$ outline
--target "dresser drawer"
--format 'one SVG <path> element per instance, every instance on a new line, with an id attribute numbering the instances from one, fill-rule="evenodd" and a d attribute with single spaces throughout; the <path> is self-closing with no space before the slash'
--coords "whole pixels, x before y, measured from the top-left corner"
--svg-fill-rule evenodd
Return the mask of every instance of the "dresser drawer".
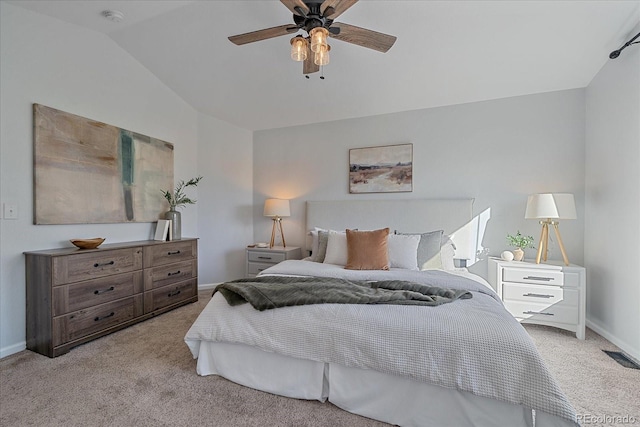
<path id="1" fill-rule="evenodd" d="M 559 286 L 563 286 L 563 272 L 561 271 L 544 270 L 538 269 L 514 268 L 503 268 L 503 281 L 508 282 L 526 283 L 537 284 L 542 284 Z"/>
<path id="2" fill-rule="evenodd" d="M 571 306 L 578 307 L 579 303 L 579 291 L 576 289 L 572 289 L 555 286 L 550 286 L 527 284 L 505 283 L 503 287 L 503 301 L 518 301 L 528 303 L 556 304 L 560 303 Z"/>
<path id="3" fill-rule="evenodd" d="M 144 289 L 147 291 L 174 283 L 197 277 L 197 260 L 194 260 L 170 264 L 164 265 L 158 267 L 145 269 L 145 280 Z"/>
<path id="4" fill-rule="evenodd" d="M 257 262 L 262 263 L 275 264 L 283 261 L 287 258 L 285 253 L 273 253 L 258 251 L 248 251 L 248 262 Z"/>
<path id="5" fill-rule="evenodd" d="M 115 274 L 134 271 L 142 268 L 142 247 L 131 248 L 112 250 L 102 250 L 92 251 L 85 254 L 76 254 L 57 257 L 53 258 L 53 285 L 57 285 L 82 281 L 95 278 L 103 277 Z"/>
<path id="6" fill-rule="evenodd" d="M 53 345 L 58 346 L 63 344 L 109 328 L 130 320 L 142 315 L 142 294 L 137 297 L 130 297 L 81 310 L 62 316 L 53 318 L 54 335 L 53 333 Z"/>
<path id="7" fill-rule="evenodd" d="M 162 287 L 151 291 L 145 292 L 144 297 L 144 312 L 147 313 L 172 305 L 191 298 L 197 295 L 197 283 L 196 279 L 186 281 Z"/>
<path id="8" fill-rule="evenodd" d="M 58 316 L 75 311 L 134 295 L 134 293 L 143 293 L 143 275 L 141 270 L 135 272 L 122 274 L 66 285 L 58 286 L 53 288 L 53 315 Z"/>
<path id="9" fill-rule="evenodd" d="M 190 260 L 197 257 L 197 241 L 179 241 L 168 243 L 148 246 L 144 248 L 144 268 L 154 267 L 165 264 L 169 264 L 177 262 Z"/>
<path id="10" fill-rule="evenodd" d="M 520 320 L 526 320 L 570 324 L 577 324 L 579 319 L 579 309 L 577 305 L 573 306 L 561 303 L 557 304 L 532 303 L 516 301 L 505 301 L 505 306 L 510 313 L 516 318 Z"/>

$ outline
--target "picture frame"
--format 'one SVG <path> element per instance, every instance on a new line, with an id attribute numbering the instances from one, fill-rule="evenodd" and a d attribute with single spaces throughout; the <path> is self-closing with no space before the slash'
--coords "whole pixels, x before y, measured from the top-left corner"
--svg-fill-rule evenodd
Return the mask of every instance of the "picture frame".
<path id="1" fill-rule="evenodd" d="M 171 231 L 171 220 L 162 220 L 162 219 L 157 222 L 154 240 L 159 241 L 168 241 L 172 240 Z"/>
<path id="2" fill-rule="evenodd" d="M 169 207 L 160 190 L 173 187 L 173 172 L 174 146 L 169 142 L 39 104 L 33 104 L 34 207 L 33 216 L 34 224 L 84 224 L 146 222 L 156 222 Z"/>
<path id="3" fill-rule="evenodd" d="M 349 149 L 349 194 L 368 193 L 413 192 L 412 173 L 413 143 Z"/>

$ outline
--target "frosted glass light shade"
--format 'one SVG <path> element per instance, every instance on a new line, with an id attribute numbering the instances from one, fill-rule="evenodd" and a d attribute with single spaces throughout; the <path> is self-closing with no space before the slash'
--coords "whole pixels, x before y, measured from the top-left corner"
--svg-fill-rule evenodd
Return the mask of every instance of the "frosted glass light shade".
<path id="1" fill-rule="evenodd" d="M 547 193 L 543 194 L 539 194 L 529 195 L 525 213 L 525 219 L 576 219 L 577 217 L 574 198 L 573 194 L 565 193 Z"/>
<path id="2" fill-rule="evenodd" d="M 264 207 L 263 215 L 269 217 L 290 217 L 290 207 L 289 200 L 277 199 L 266 199 Z"/>

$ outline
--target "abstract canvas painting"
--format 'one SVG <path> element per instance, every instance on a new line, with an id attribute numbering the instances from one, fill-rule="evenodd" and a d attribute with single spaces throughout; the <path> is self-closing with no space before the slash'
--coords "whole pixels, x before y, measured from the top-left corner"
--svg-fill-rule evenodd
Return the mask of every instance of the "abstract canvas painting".
<path id="1" fill-rule="evenodd" d="M 412 192 L 412 144 L 395 145 L 349 149 L 349 189 L 350 193 Z"/>
<path id="2" fill-rule="evenodd" d="M 125 222 L 156 222 L 169 207 L 160 191 L 173 188 L 173 144 L 134 132 L 34 103 L 34 224 L 120 223 Z"/>

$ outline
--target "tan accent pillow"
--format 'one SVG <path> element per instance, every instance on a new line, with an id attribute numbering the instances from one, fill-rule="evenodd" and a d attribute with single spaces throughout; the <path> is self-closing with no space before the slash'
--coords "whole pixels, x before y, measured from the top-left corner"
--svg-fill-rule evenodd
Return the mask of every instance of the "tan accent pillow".
<path id="1" fill-rule="evenodd" d="M 347 246 L 347 263 L 344 269 L 363 270 L 389 270 L 389 265 L 388 248 L 387 241 L 389 233 L 389 228 L 379 230 L 367 231 L 346 230 Z"/>

